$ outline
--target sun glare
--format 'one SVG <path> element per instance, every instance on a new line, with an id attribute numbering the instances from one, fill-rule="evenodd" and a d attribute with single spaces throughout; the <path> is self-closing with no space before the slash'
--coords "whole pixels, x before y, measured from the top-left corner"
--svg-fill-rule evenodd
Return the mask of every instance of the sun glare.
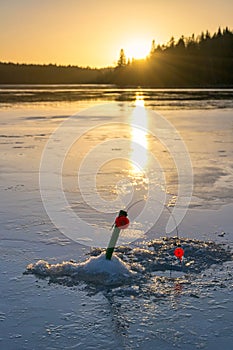
<path id="1" fill-rule="evenodd" d="M 144 96 L 140 94 L 136 94 L 135 107 L 132 114 L 131 121 L 132 130 L 131 131 L 131 139 L 132 143 L 131 147 L 132 149 L 131 156 L 132 166 L 132 170 L 134 174 L 138 174 L 142 172 L 147 164 L 148 160 L 148 151 L 147 126 L 148 123 L 146 110 L 144 106 Z"/>
<path id="2" fill-rule="evenodd" d="M 148 56 L 150 49 L 148 46 L 147 42 L 141 39 L 135 39 L 127 44 L 126 47 L 125 51 L 126 55 L 129 59 L 139 59 L 146 58 L 146 56 Z"/>

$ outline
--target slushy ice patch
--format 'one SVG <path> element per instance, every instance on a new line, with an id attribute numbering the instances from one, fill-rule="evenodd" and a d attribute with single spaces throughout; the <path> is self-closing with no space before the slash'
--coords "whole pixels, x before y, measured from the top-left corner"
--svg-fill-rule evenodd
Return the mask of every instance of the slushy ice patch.
<path id="1" fill-rule="evenodd" d="M 115 252 L 111 260 L 106 260 L 104 249 L 94 249 L 91 253 L 91 255 L 87 261 L 81 263 L 70 261 L 55 264 L 51 264 L 46 261 L 42 260 L 27 266 L 26 274 L 34 274 L 41 277 L 49 277 L 51 282 L 60 283 L 68 285 L 74 285 L 82 281 L 104 286 L 130 284 L 136 281 L 149 280 L 151 276 L 159 272 L 171 272 L 175 277 L 175 273 L 179 272 L 183 274 L 198 274 L 209 268 L 213 265 L 219 265 L 232 260 L 232 253 L 230 249 L 222 245 L 212 242 L 206 242 L 189 239 L 179 239 L 180 244 L 184 250 L 184 258 L 181 263 L 174 255 L 174 251 L 177 246 L 177 238 L 161 238 L 163 239 L 140 243 L 133 247 L 125 246 L 116 248 Z"/>

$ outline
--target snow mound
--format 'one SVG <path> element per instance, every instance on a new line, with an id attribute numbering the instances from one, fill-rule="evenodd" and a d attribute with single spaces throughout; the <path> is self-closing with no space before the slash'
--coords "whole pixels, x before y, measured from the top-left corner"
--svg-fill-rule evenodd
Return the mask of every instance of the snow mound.
<path id="1" fill-rule="evenodd" d="M 29 264 L 27 267 L 26 274 L 34 274 L 43 277 L 49 277 L 54 280 L 65 277 L 69 277 L 75 280 L 80 280 L 97 284 L 105 285 L 120 284 L 131 278 L 135 273 L 131 271 L 127 264 L 120 259 L 116 256 L 113 256 L 111 260 L 107 260 L 104 252 L 98 256 L 94 256 L 90 257 L 87 261 L 80 263 L 68 262 L 64 262 L 56 264 L 50 264 L 46 261 L 40 260 L 34 264 Z"/>

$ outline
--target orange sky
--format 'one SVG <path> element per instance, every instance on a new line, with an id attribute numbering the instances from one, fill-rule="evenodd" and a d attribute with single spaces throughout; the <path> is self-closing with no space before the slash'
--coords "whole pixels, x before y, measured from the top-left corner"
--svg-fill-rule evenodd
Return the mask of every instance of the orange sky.
<path id="1" fill-rule="evenodd" d="M 127 56 L 143 57 L 149 52 L 152 40 L 155 39 L 156 43 L 166 43 L 173 34 L 177 40 L 183 33 L 186 37 L 193 33 L 198 34 L 203 30 L 216 31 L 219 26 L 233 28 L 233 0 L 201 0 L 192 1 L 182 0 L 146 0 L 142 1 L 134 0 L 40 0 L 0 0 L 0 40 L 1 46 L 0 61 L 10 62 L 71 64 L 83 66 L 100 67 L 114 65 L 118 58 L 120 50 L 123 47 Z"/>

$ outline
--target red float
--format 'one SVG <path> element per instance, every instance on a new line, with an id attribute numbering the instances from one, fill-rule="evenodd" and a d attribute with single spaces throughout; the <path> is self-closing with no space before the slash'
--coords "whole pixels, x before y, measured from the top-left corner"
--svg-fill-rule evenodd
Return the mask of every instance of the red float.
<path id="1" fill-rule="evenodd" d="M 184 251 L 181 247 L 178 247 L 174 250 L 174 254 L 181 262 L 184 255 Z"/>
<path id="2" fill-rule="evenodd" d="M 129 226 L 129 222 L 130 223 L 128 218 L 124 216 L 118 216 L 115 220 L 115 224 L 117 228 L 121 229 L 125 229 Z"/>

